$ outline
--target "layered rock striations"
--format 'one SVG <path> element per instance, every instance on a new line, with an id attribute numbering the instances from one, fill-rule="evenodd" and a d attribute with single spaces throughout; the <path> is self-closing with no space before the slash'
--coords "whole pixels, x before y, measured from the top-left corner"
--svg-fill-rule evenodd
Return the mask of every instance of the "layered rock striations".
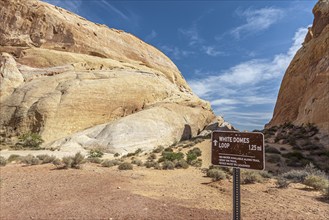
<path id="1" fill-rule="evenodd" d="M 326 133 L 329 133 L 329 0 L 320 0 L 315 6 L 313 10 L 314 18 L 313 24 L 306 37 L 302 47 L 296 54 L 286 72 L 283 79 L 275 108 L 273 117 L 268 126 L 278 125 L 287 122 L 292 122 L 299 125 L 309 123 L 313 123 Z"/>
<path id="2" fill-rule="evenodd" d="M 48 146 L 79 148 L 98 145 L 106 146 L 112 152 L 128 152 L 140 147 L 149 149 L 161 145 L 169 145 L 179 140 L 198 135 L 215 117 L 209 104 L 194 95 L 174 63 L 160 51 L 130 34 L 88 21 L 68 11 L 37 0 L 0 0 L 0 7 L 0 106 L 0 124 L 2 133 L 8 137 L 32 131 L 40 133 Z"/>

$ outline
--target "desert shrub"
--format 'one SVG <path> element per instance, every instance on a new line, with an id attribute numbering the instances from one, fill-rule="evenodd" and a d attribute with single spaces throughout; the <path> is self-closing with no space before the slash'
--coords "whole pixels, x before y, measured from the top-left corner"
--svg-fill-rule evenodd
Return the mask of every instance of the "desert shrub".
<path id="1" fill-rule="evenodd" d="M 287 172 L 283 174 L 282 173 L 282 177 L 296 183 L 300 183 L 304 182 L 304 181 L 309 174 L 307 171 L 303 170 L 291 170 Z"/>
<path id="2" fill-rule="evenodd" d="M 37 165 L 41 164 L 41 160 L 40 160 L 36 157 L 32 155 L 29 154 L 29 155 L 21 157 L 20 156 L 20 161 L 25 164 L 28 165 Z"/>
<path id="3" fill-rule="evenodd" d="M 202 165 L 202 159 L 198 158 L 198 159 L 190 161 L 189 165 L 190 164 L 192 166 L 197 167 L 201 167 Z"/>
<path id="4" fill-rule="evenodd" d="M 158 170 L 162 170 L 162 167 L 159 163 L 155 162 L 154 169 Z"/>
<path id="5" fill-rule="evenodd" d="M 189 166 L 187 162 L 183 159 L 176 161 L 175 164 L 175 168 L 180 168 L 187 169 Z"/>
<path id="6" fill-rule="evenodd" d="M 63 157 L 62 162 L 64 163 L 64 167 L 62 167 L 66 169 L 71 168 L 80 169 L 82 164 L 85 162 L 85 157 L 79 152 L 74 155 L 76 156 Z"/>
<path id="7" fill-rule="evenodd" d="M 89 157 L 91 158 L 87 158 L 87 161 L 91 163 L 100 164 L 102 163 L 102 159 L 98 157 Z"/>
<path id="8" fill-rule="evenodd" d="M 191 152 L 192 152 L 196 154 L 197 156 L 198 157 L 202 155 L 202 151 L 198 148 L 196 148 L 198 147 L 194 148 L 191 150 L 188 151 Z"/>
<path id="9" fill-rule="evenodd" d="M 163 159 L 166 160 L 171 161 L 180 160 L 184 158 L 184 154 L 180 152 L 176 153 L 174 152 L 164 151 L 162 154 Z"/>
<path id="10" fill-rule="evenodd" d="M 273 163 L 277 163 L 281 161 L 281 156 L 277 154 L 267 154 L 266 156 L 267 162 Z"/>
<path id="11" fill-rule="evenodd" d="M 264 178 L 269 179 L 273 177 L 273 175 L 267 171 L 264 170 L 262 171 L 257 172 Z"/>
<path id="12" fill-rule="evenodd" d="M 137 165 L 138 166 L 142 166 L 143 164 L 143 162 L 142 161 L 138 159 L 134 159 L 134 161 L 133 159 L 131 163 Z"/>
<path id="13" fill-rule="evenodd" d="M 157 158 L 156 154 L 155 153 L 151 153 L 153 154 L 150 154 L 148 158 L 149 160 L 153 160 Z"/>
<path id="14" fill-rule="evenodd" d="M 324 190 L 329 186 L 329 182 L 327 178 L 324 176 L 312 175 L 312 174 L 308 176 L 307 176 L 304 181 L 303 184 L 304 184 L 313 188 L 316 190 Z"/>
<path id="15" fill-rule="evenodd" d="M 191 162 L 197 159 L 197 156 L 194 152 L 190 151 L 186 154 L 187 160 L 187 161 L 190 165 L 191 163 Z"/>
<path id="16" fill-rule="evenodd" d="M 172 147 L 168 147 L 163 150 L 166 152 L 173 152 L 173 151 Z"/>
<path id="17" fill-rule="evenodd" d="M 329 187 L 328 185 L 327 190 L 326 188 L 323 192 L 323 197 L 328 200 L 329 200 Z"/>
<path id="18" fill-rule="evenodd" d="M 7 160 L 9 162 L 15 161 L 19 161 L 20 160 L 20 156 L 16 154 L 12 154 L 12 156 L 11 154 Z"/>
<path id="19" fill-rule="evenodd" d="M 118 165 L 122 164 L 121 163 L 121 161 L 114 159 L 116 160 L 105 160 L 100 164 L 104 167 L 110 167 Z"/>
<path id="20" fill-rule="evenodd" d="M 279 176 L 276 181 L 276 186 L 279 188 L 287 188 L 289 186 L 290 182 L 286 179 L 281 176 Z"/>
<path id="21" fill-rule="evenodd" d="M 36 149 L 40 149 L 40 145 L 44 142 L 40 135 L 36 133 L 25 133 L 18 137 L 19 141 L 16 145 L 20 146 L 20 145 L 24 147 Z"/>
<path id="22" fill-rule="evenodd" d="M 154 161 L 146 161 L 144 164 L 145 167 L 148 168 L 155 167 L 156 163 L 157 165 L 158 163 Z"/>
<path id="23" fill-rule="evenodd" d="M 58 168 L 62 167 L 63 163 L 59 158 L 56 158 L 55 161 L 54 159 L 52 163 Z"/>
<path id="24" fill-rule="evenodd" d="M 6 157 L 5 159 L 3 156 L 0 156 L 0 166 L 5 166 L 7 163 Z"/>
<path id="25" fill-rule="evenodd" d="M 73 157 L 69 156 L 65 157 L 64 158 L 63 156 L 62 161 L 64 165 L 63 168 L 67 169 L 72 167 L 73 159 Z"/>
<path id="26" fill-rule="evenodd" d="M 263 182 L 263 178 L 258 172 L 254 171 L 248 171 L 250 170 L 241 172 L 241 183 L 244 184 L 251 184 L 259 182 Z"/>
<path id="27" fill-rule="evenodd" d="M 43 164 L 49 163 L 52 163 L 56 158 L 55 156 L 51 156 L 44 154 L 42 155 L 38 155 L 37 158 L 42 161 L 40 162 Z"/>
<path id="28" fill-rule="evenodd" d="M 137 155 L 143 152 L 142 149 L 138 148 L 134 153 L 136 155 Z"/>
<path id="29" fill-rule="evenodd" d="M 171 161 L 167 160 L 165 161 L 164 161 L 162 165 L 162 169 L 167 170 L 173 170 L 175 168 L 175 164 Z"/>
<path id="30" fill-rule="evenodd" d="M 287 149 L 284 147 L 280 147 L 281 152 L 282 151 L 285 151 Z"/>
<path id="31" fill-rule="evenodd" d="M 276 148 L 272 146 L 268 146 L 268 144 L 265 149 L 266 154 L 267 153 L 280 154 L 282 153 Z"/>
<path id="32" fill-rule="evenodd" d="M 118 166 L 119 171 L 120 170 L 133 170 L 133 165 L 130 163 L 125 162 L 121 164 Z"/>
<path id="33" fill-rule="evenodd" d="M 226 179 L 226 175 L 225 172 L 219 169 L 208 169 L 207 172 L 207 177 L 211 177 L 213 181 L 214 180 L 215 181 L 222 180 Z"/>
<path id="34" fill-rule="evenodd" d="M 153 150 L 153 153 L 161 153 L 164 149 L 164 147 L 163 146 L 159 146 Z"/>
<path id="35" fill-rule="evenodd" d="M 119 157 L 121 155 L 119 153 L 115 153 L 114 156 L 115 157 Z"/>
<path id="36" fill-rule="evenodd" d="M 101 150 L 103 149 L 95 148 L 93 149 L 92 149 L 89 151 L 88 158 L 101 158 L 104 154 L 105 153 Z"/>

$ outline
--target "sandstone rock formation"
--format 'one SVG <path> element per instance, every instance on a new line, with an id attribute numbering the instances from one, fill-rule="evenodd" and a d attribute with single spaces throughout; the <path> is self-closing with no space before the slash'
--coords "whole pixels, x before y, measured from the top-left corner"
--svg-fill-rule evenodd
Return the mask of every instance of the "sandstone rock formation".
<path id="1" fill-rule="evenodd" d="M 37 0 L 0 0 L 0 78 L 1 82 L 0 93 L 0 127 L 7 137 L 14 136 L 31 131 L 40 133 L 48 146 L 68 148 L 80 148 L 95 145 L 106 146 L 112 152 L 124 153 L 139 148 L 151 148 L 160 145 L 169 145 L 183 138 L 197 136 L 215 117 L 208 103 L 194 95 L 174 63 L 160 51 L 130 34 L 90 22 L 68 11 Z"/>
<path id="2" fill-rule="evenodd" d="M 286 72 L 282 82 L 274 112 L 273 118 L 267 126 L 282 124 L 286 122 L 292 122 L 298 125 L 310 123 L 315 123 L 324 133 L 329 133 L 329 0 L 320 0 L 315 6 L 313 10 L 314 18 L 313 24 L 308 33 L 301 49 L 296 54 Z"/>

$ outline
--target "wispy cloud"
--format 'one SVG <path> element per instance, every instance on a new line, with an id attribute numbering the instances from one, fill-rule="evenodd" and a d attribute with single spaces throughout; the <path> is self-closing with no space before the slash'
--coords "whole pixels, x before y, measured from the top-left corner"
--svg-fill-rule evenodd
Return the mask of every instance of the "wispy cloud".
<path id="1" fill-rule="evenodd" d="M 196 23 L 192 23 L 194 24 L 190 27 L 185 29 L 182 28 L 178 29 L 178 32 L 188 39 L 188 43 L 191 47 L 192 46 L 199 44 L 202 44 L 204 41 L 199 34 L 199 32 L 197 28 L 197 24 Z"/>
<path id="2" fill-rule="evenodd" d="M 104 0 L 101 0 L 101 4 L 102 2 L 105 6 L 109 7 L 107 8 L 109 9 L 118 15 L 123 19 L 127 21 L 129 21 L 130 20 L 128 16 L 120 10 L 108 2 Z"/>
<path id="3" fill-rule="evenodd" d="M 161 52 L 162 51 L 168 56 L 173 59 L 174 59 L 178 60 L 189 56 L 195 54 L 195 52 L 186 50 L 183 50 L 175 46 L 163 45 L 161 45 L 160 48 Z"/>
<path id="4" fill-rule="evenodd" d="M 189 83 L 195 93 L 203 98 L 210 100 L 210 101 L 216 112 L 230 118 L 232 123 L 240 120 L 237 114 L 232 114 L 230 111 L 238 109 L 251 108 L 258 109 L 258 105 L 269 105 L 273 106 L 275 103 L 280 80 L 296 52 L 300 48 L 305 36 L 307 32 L 307 28 L 299 28 L 296 32 L 292 40 L 292 44 L 288 51 L 285 53 L 275 55 L 272 59 L 253 59 L 236 65 L 228 69 L 218 73 L 204 74 L 206 77 L 202 79 L 198 79 L 190 80 Z M 270 120 L 271 116 L 268 112 L 263 113 L 265 117 L 256 117 L 255 120 L 264 119 Z M 255 124 L 257 123 L 249 121 Z"/>
<path id="5" fill-rule="evenodd" d="M 240 26 L 233 29 L 230 33 L 237 39 L 239 39 L 242 35 L 246 36 L 247 35 L 267 29 L 272 25 L 281 19 L 284 15 L 284 11 L 280 9 L 271 7 L 269 8 L 254 9 L 250 8 L 244 11 L 238 10 L 236 11 L 237 15 L 246 19 L 246 23 Z"/>
<path id="6" fill-rule="evenodd" d="M 207 55 L 215 57 L 216 56 L 221 55 L 225 55 L 225 53 L 216 49 L 214 46 L 202 46 L 201 49 L 204 53 L 205 52 Z"/>
<path id="7" fill-rule="evenodd" d="M 80 8 L 82 4 L 82 0 L 73 0 L 75 1 L 69 0 L 43 0 L 46 2 L 50 3 L 50 4 L 58 6 L 72 12 L 77 13 L 78 13 Z"/>
<path id="8" fill-rule="evenodd" d="M 145 41 L 149 41 L 157 37 L 158 35 L 158 33 L 154 30 L 152 30 L 150 34 L 149 34 L 145 37 Z"/>

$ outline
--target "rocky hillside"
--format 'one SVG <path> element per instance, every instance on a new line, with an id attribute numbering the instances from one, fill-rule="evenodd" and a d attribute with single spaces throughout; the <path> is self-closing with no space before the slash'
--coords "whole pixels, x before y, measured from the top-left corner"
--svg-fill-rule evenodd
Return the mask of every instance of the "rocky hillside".
<path id="1" fill-rule="evenodd" d="M 0 116 L 1 135 L 8 138 L 29 132 L 41 133 L 46 146 L 80 149 L 91 146 L 99 145 L 107 147 L 112 152 L 126 153 L 141 148 L 151 148 L 161 145 L 169 145 L 175 142 L 195 136 L 201 132 L 215 117 L 208 103 L 194 95 L 174 63 L 160 51 L 144 42 L 133 35 L 98 24 L 93 23 L 68 11 L 37 0 L 0 0 L 0 103 L 1 107 Z"/>
<path id="2" fill-rule="evenodd" d="M 298 125 L 312 123 L 319 127 L 322 132 L 329 133 L 329 0 L 319 0 L 313 9 L 314 19 L 312 27 L 309 30 L 302 47 L 297 53 L 288 68 L 283 79 L 275 108 L 273 117 L 267 127 L 283 124 L 286 122 L 291 122 Z"/>

